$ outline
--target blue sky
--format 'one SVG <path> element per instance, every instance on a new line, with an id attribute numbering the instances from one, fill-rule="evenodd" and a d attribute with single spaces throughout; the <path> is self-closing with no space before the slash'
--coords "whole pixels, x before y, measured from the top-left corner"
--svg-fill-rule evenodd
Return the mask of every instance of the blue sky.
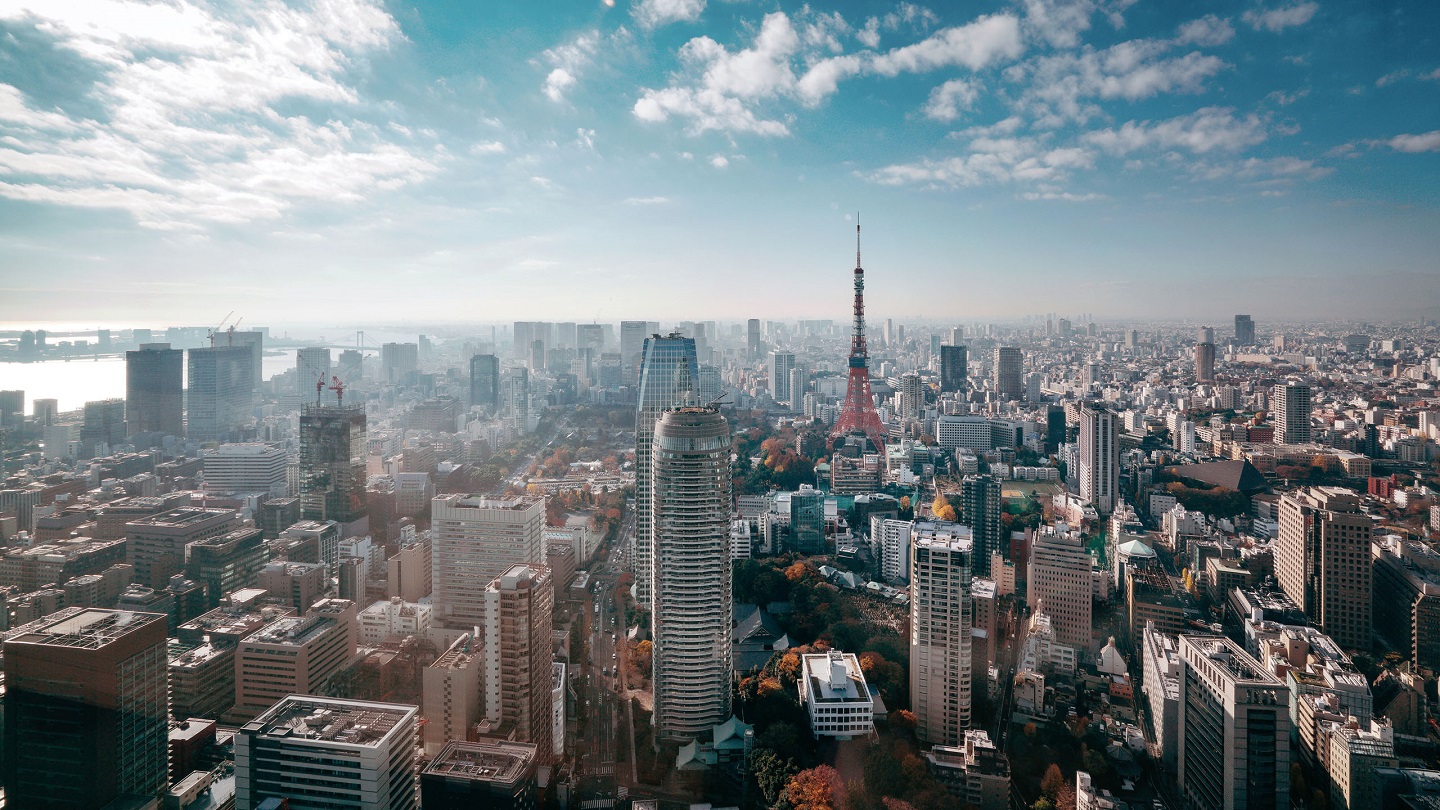
<path id="1" fill-rule="evenodd" d="M 872 316 L 972 320 L 1054 311 L 1111 317 L 1220 318 L 1239 310 L 1270 318 L 1433 316 L 1440 299 L 1440 7 L 1424 0 L 1222 0 L 1201 4 L 1132 0 L 1032 0 L 934 3 L 663 0 L 384 3 L 379 0 L 264 1 L 0 0 L 0 319 L 215 321 L 234 308 L 256 323 L 799 316 L 845 318 L 854 210 L 862 211 Z"/>

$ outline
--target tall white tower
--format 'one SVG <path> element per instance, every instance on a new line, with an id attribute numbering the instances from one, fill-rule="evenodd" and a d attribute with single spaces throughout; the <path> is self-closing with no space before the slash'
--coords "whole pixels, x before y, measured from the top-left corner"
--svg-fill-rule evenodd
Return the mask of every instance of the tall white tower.
<path id="1" fill-rule="evenodd" d="M 911 701 L 916 718 L 916 733 L 921 741 L 934 745 L 960 745 L 971 720 L 972 656 L 971 560 L 973 553 L 973 539 L 968 528 L 954 523 L 916 523 L 912 530 L 910 680 Z"/>
<path id="2" fill-rule="evenodd" d="M 731 483 L 729 463 L 732 442 L 727 421 L 713 408 L 685 407 L 665 412 L 656 425 L 651 462 L 652 510 L 655 543 L 653 566 L 654 595 L 652 616 L 655 740 L 688 742 L 704 734 L 730 716 L 731 652 L 731 562 L 728 548 Z"/>

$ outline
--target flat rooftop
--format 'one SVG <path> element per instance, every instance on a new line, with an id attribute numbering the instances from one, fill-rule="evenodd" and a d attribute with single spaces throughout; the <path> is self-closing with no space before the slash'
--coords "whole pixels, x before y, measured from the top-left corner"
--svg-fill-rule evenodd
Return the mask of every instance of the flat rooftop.
<path id="1" fill-rule="evenodd" d="M 242 728 L 246 732 L 269 738 L 336 743 L 356 746 L 377 747 L 394 731 L 407 721 L 413 721 L 419 711 L 415 706 L 292 695 L 284 699 Z"/>
<path id="2" fill-rule="evenodd" d="M 328 617 L 313 616 L 308 618 L 296 617 L 281 619 L 247 637 L 241 644 L 265 644 L 303 646 L 321 635 L 335 625 L 335 620 Z"/>
<path id="3" fill-rule="evenodd" d="M 149 516 L 142 517 L 129 523 L 128 525 L 162 528 L 185 528 L 221 517 L 231 517 L 235 510 L 216 508 L 208 508 L 188 506 Z"/>
<path id="4" fill-rule="evenodd" d="M 156 622 L 167 622 L 166 614 L 118 610 L 86 609 L 48 624 L 41 624 L 23 635 L 10 638 L 9 642 L 89 649 L 99 649 L 137 629 Z"/>
<path id="5" fill-rule="evenodd" d="M 479 743 L 451 741 L 424 770 L 423 774 L 505 784 L 514 783 L 523 777 L 536 760 L 537 748 L 532 744 L 499 741 Z"/>

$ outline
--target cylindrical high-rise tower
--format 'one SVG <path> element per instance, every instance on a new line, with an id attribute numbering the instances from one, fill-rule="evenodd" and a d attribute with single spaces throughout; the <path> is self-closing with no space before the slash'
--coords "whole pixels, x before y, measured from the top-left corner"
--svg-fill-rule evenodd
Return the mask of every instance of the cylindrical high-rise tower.
<path id="1" fill-rule="evenodd" d="M 730 468 L 731 438 L 727 420 L 712 408 L 684 407 L 665 412 L 656 425 L 651 454 L 654 607 L 652 614 L 655 740 L 687 742 L 702 736 L 730 716 L 731 648 L 731 563 L 728 546 L 731 487 Z"/>

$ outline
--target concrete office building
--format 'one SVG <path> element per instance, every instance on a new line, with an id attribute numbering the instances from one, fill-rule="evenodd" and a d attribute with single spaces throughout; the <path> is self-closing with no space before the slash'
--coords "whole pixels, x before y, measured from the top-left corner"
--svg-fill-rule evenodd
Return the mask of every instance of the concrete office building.
<path id="1" fill-rule="evenodd" d="M 1287 809 L 1290 805 L 1290 740 L 1289 695 L 1286 685 L 1231 640 L 1223 637 L 1181 635 L 1178 642 L 1180 688 L 1177 737 L 1178 784 L 1190 808 L 1212 810 L 1255 810 L 1259 808 Z"/>
<path id="2" fill-rule="evenodd" d="M 1335 487 L 1315 487 L 1282 494 L 1279 505 L 1279 534 L 1274 551 L 1276 577 L 1282 589 L 1308 617 L 1345 649 L 1370 650 L 1373 572 L 1371 546 L 1372 518 L 1360 511 L 1358 498 L 1352 491 Z"/>
<path id="3" fill-rule="evenodd" d="M 4 643 L 4 777 L 7 805 L 19 808 L 68 808 L 99 810 L 115 800 L 130 797 L 156 802 L 168 785 L 167 739 L 166 616 L 113 610 L 71 608 L 52 615 L 11 635 Z"/>
<path id="4" fill-rule="evenodd" d="M 910 700 L 916 719 L 916 735 L 924 744 L 953 746 L 961 744 L 972 717 L 972 644 L 971 573 L 974 545 L 966 527 L 949 524 L 917 524 L 912 534 L 912 575 L 910 591 Z"/>
<path id="5" fill-rule="evenodd" d="M 191 349 L 188 354 L 188 377 L 186 437 L 198 442 L 227 441 L 236 437 L 249 422 L 256 392 L 252 347 L 243 345 Z"/>
<path id="6" fill-rule="evenodd" d="M 114 398 L 96 401 L 86 402 L 83 411 L 83 420 L 80 433 L 81 453 L 87 458 L 99 455 L 107 455 L 125 443 L 127 436 L 125 399 Z"/>
<path id="7" fill-rule="evenodd" d="M 186 549 L 191 543 L 226 534 L 239 527 L 239 517 L 233 510 L 213 508 L 182 507 L 124 524 L 128 538 L 127 562 L 134 567 L 133 581 L 138 584 L 161 590 L 168 585 L 170 577 L 183 571 L 186 558 Z"/>
<path id="8" fill-rule="evenodd" d="M 499 358 L 492 354 L 480 354 L 472 357 L 470 361 L 470 406 L 482 408 L 488 415 L 498 413 L 500 408 L 500 369 Z"/>
<path id="9" fill-rule="evenodd" d="M 665 412 L 656 424 L 649 482 L 654 497 L 650 500 L 655 539 L 653 569 L 655 588 L 652 618 L 654 693 L 653 723 L 657 741 L 691 742 L 730 717 L 732 593 L 728 534 L 731 503 L 730 432 L 727 420 L 712 408 L 688 407 Z"/>
<path id="10" fill-rule="evenodd" d="M 968 375 L 968 347 L 961 345 L 940 345 L 940 355 L 941 393 L 964 391 Z"/>
<path id="11" fill-rule="evenodd" d="M 1002 551 L 1003 527 L 1000 518 L 1003 508 L 1000 479 L 988 474 L 963 477 L 961 485 L 962 522 L 971 527 L 975 550 L 972 566 L 972 575 L 981 577 L 990 578 L 992 556 Z"/>
<path id="12" fill-rule="evenodd" d="M 202 452 L 206 490 L 217 492 L 240 493 L 262 493 L 279 496 L 286 496 L 286 468 L 288 457 L 282 448 L 261 443 L 238 443 L 222 445 Z"/>
<path id="13" fill-rule="evenodd" d="M 332 377 L 331 368 L 331 353 L 328 347 L 304 347 L 296 350 L 296 393 L 302 401 L 315 401 L 323 395 L 325 387 L 330 385 Z M 321 390 L 317 392 L 317 383 L 322 383 Z"/>
<path id="14" fill-rule="evenodd" d="M 792 352 L 776 351 L 771 353 L 769 365 L 769 377 L 772 397 L 777 403 L 781 402 L 791 404 L 790 383 L 790 372 L 795 368 L 795 356 Z"/>
<path id="15" fill-rule="evenodd" d="M 1424 542 L 1391 537 L 1373 543 L 1372 622 L 1377 634 L 1390 644 L 1386 649 L 1396 649 L 1409 654 L 1411 661 L 1427 669 L 1440 669 L 1440 553 Z"/>
<path id="16" fill-rule="evenodd" d="M 483 663 L 482 645 L 469 633 L 462 633 L 449 648 L 424 670 L 422 677 L 423 715 L 425 719 L 423 742 L 427 756 L 436 756 L 450 741 L 467 739 L 474 725 L 483 718 Z"/>
<path id="17" fill-rule="evenodd" d="M 330 599 L 314 605 L 307 616 L 281 619 L 246 637 L 238 643 L 236 655 L 237 680 L 235 714 L 244 717 L 255 717 L 290 695 L 312 694 L 326 681 L 350 664 L 356 653 L 358 630 L 355 605 L 347 600 Z"/>
<path id="18" fill-rule="evenodd" d="M 300 492 L 302 517 L 309 520 L 333 520 L 346 525 L 367 516 L 365 460 L 366 452 L 366 416 L 363 406 L 336 407 L 307 405 L 302 407 L 300 422 L 300 446 L 299 463 L 301 479 Z"/>
<path id="19" fill-rule="evenodd" d="M 272 597 L 287 603 L 298 613 L 303 614 L 318 600 L 322 598 L 327 588 L 326 567 L 318 563 L 275 561 L 265 565 L 257 576 L 258 587 L 268 591 Z"/>
<path id="20" fill-rule="evenodd" d="M 1289 380 L 1283 385 L 1277 385 L 1272 389 L 1271 408 L 1273 414 L 1274 436 L 1276 444 L 1309 444 L 1312 440 L 1312 435 L 1310 418 L 1311 412 L 1311 389 L 1308 383 L 1297 380 Z"/>
<path id="21" fill-rule="evenodd" d="M 1203 342 L 1197 344 L 1194 351 L 1195 361 L 1195 370 L 1197 382 L 1209 383 L 1215 380 L 1216 347 L 1213 342 Z"/>
<path id="22" fill-rule="evenodd" d="M 1028 604 L 1033 612 L 1043 612 L 1049 616 L 1058 642 L 1083 651 L 1092 645 L 1092 590 L 1091 577 L 1092 561 L 1079 535 L 1058 533 L 1047 527 L 1036 534 L 1031 551 L 1028 575 Z"/>
<path id="23" fill-rule="evenodd" d="M 548 763 L 553 746 L 551 715 L 552 630 L 554 590 L 549 569 L 542 565 L 515 565 L 492 581 L 485 590 L 484 651 L 485 716 L 494 724 L 512 729 L 516 740 L 535 744 L 540 763 Z"/>
<path id="24" fill-rule="evenodd" d="M 635 385 L 639 377 L 640 367 L 643 359 L 644 343 L 651 332 L 648 328 L 648 323 L 644 321 L 621 321 L 620 340 L 624 385 Z"/>
<path id="25" fill-rule="evenodd" d="M 280 533 L 273 547 L 285 550 L 286 559 L 297 562 L 320 563 L 332 573 L 339 562 L 342 530 L 340 524 L 333 520 L 302 520 L 287 527 Z"/>
<path id="26" fill-rule="evenodd" d="M 1115 412 L 1096 403 L 1084 403 L 1080 408 L 1080 432 L 1078 445 L 1080 497 L 1091 504 L 1102 517 L 1111 513 L 1119 501 L 1119 418 Z"/>
<path id="27" fill-rule="evenodd" d="M 415 750 L 419 714 L 416 706 L 290 694 L 242 727 L 235 737 L 236 808 L 257 808 L 267 799 L 287 800 L 289 810 L 416 810 L 418 803 Z"/>
<path id="28" fill-rule="evenodd" d="M 485 592 L 490 583 L 516 565 L 543 565 L 545 558 L 543 533 L 545 521 L 545 499 L 541 497 L 496 498 L 479 496 L 445 495 L 432 501 L 432 587 L 437 621 L 449 627 L 465 629 L 483 624 L 485 617 Z"/>
<path id="29" fill-rule="evenodd" d="M 634 539 L 633 562 L 636 577 L 635 597 L 638 604 L 646 608 L 651 607 L 653 591 L 653 535 L 651 521 L 651 447 L 657 422 L 665 411 L 680 405 L 693 403 L 696 390 L 694 374 L 698 367 L 694 340 L 673 333 L 666 337 L 656 335 L 644 340 L 638 393 L 636 427 L 636 526 Z"/>
<path id="30" fill-rule="evenodd" d="M 206 589 L 208 606 L 212 609 L 219 606 L 225 595 L 237 590 L 254 586 L 261 571 L 269 559 L 269 551 L 264 542 L 262 530 L 257 528 L 241 528 L 192 542 L 185 549 L 185 576 L 203 585 Z"/>
<path id="31" fill-rule="evenodd" d="M 1022 377 L 1023 365 L 1023 355 L 1018 347 L 995 347 L 992 374 L 994 392 L 999 400 L 1018 400 L 1024 396 L 1024 385 Z"/>
<path id="32" fill-rule="evenodd" d="M 1241 315 L 1237 314 L 1234 319 L 1235 343 L 1240 346 L 1252 346 L 1256 344 L 1255 327 L 1254 321 L 1250 315 Z"/>
<path id="33" fill-rule="evenodd" d="M 424 810 L 472 810 L 483 807 L 489 810 L 535 810 L 538 804 L 537 771 L 538 761 L 536 745 L 531 744 L 495 741 L 477 742 L 454 741 L 445 746 L 420 774 L 421 793 Z"/>
<path id="34" fill-rule="evenodd" d="M 390 384 L 403 384 L 419 369 L 419 352 L 417 343 L 384 343 L 381 348 L 381 381 Z"/>

